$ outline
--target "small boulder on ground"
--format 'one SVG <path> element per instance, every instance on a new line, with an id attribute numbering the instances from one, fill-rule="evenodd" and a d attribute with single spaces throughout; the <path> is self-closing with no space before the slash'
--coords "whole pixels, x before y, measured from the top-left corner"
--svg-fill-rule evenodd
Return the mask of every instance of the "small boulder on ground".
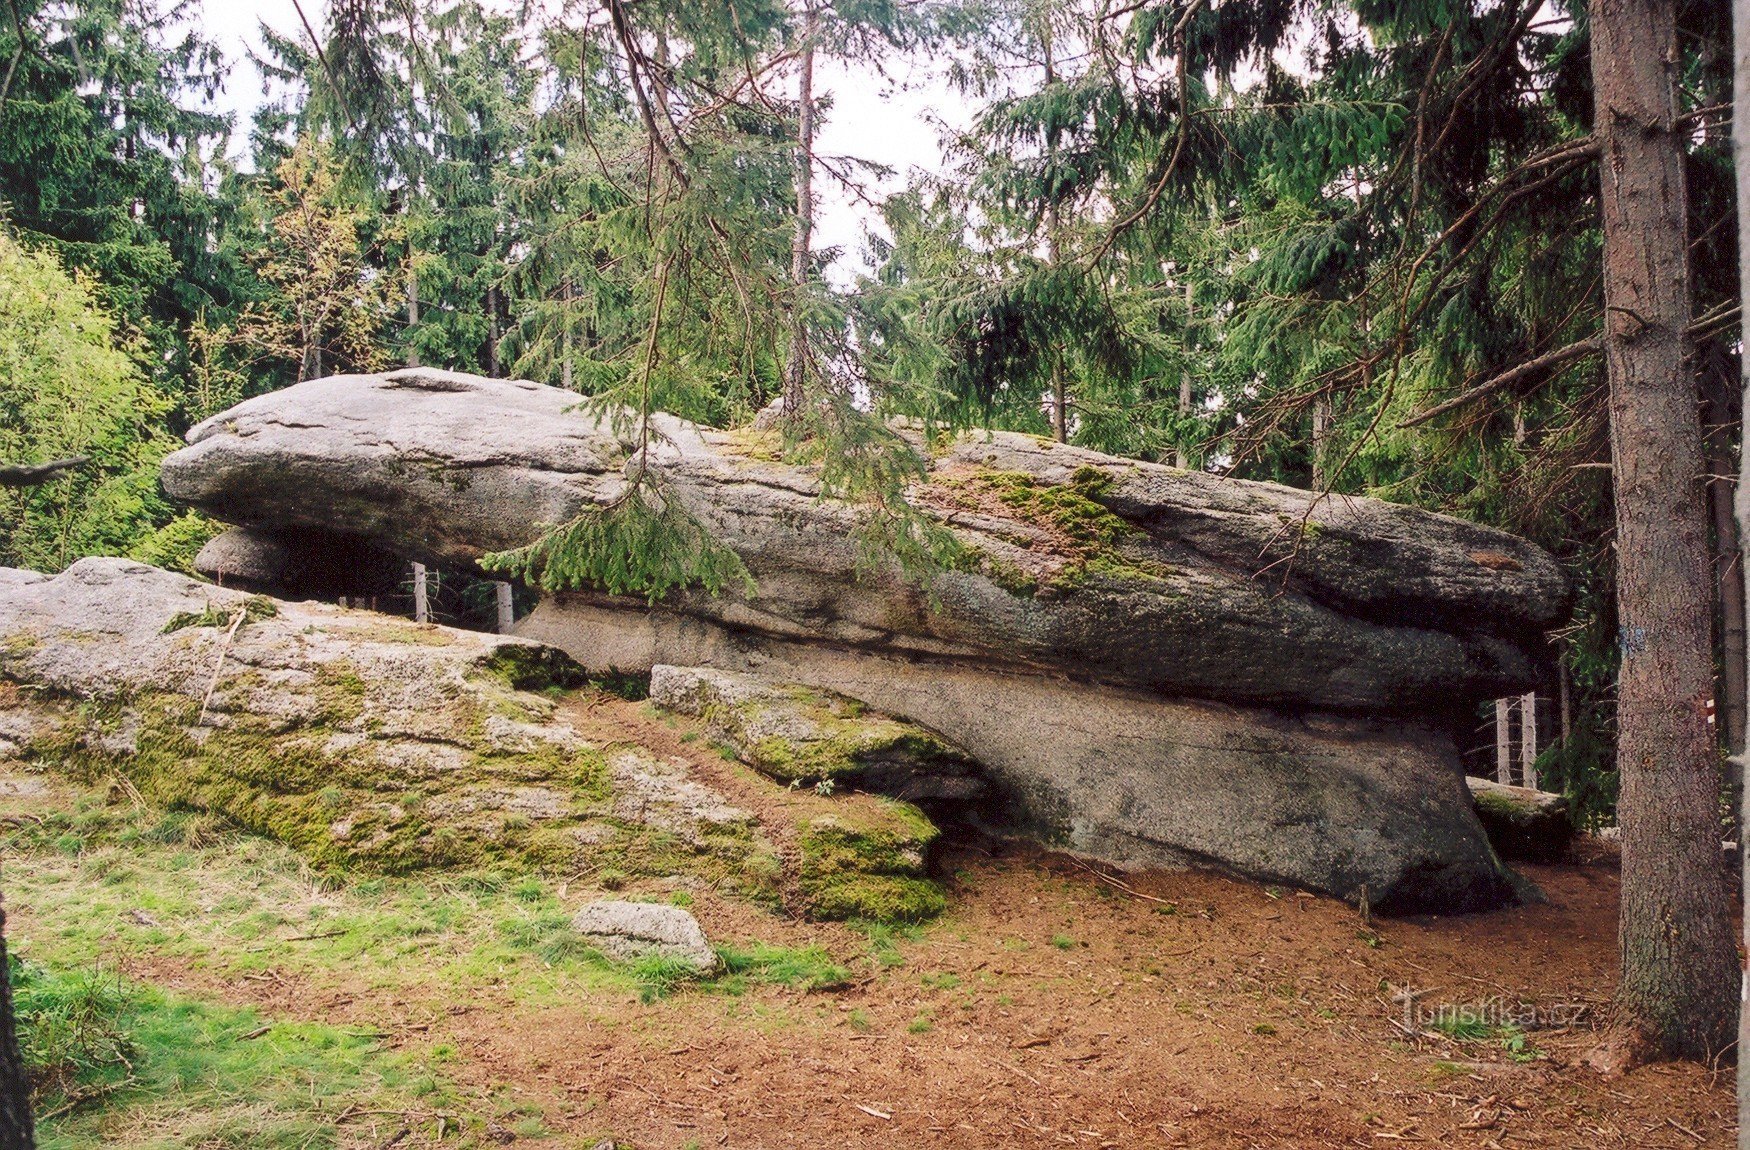
<path id="1" fill-rule="evenodd" d="M 622 962 L 655 956 L 683 963 L 702 973 L 714 972 L 720 961 L 693 915 L 680 907 L 663 904 L 622 901 L 599 901 L 584 906 L 573 919 L 573 926 L 584 939 L 610 958 Z"/>
<path id="2" fill-rule="evenodd" d="M 1565 796 L 1531 788 L 1506 784 L 1470 775 L 1467 780 L 1479 818 L 1494 849 L 1504 859 L 1537 862 L 1553 862 L 1565 858 L 1571 849 L 1574 831 Z"/>

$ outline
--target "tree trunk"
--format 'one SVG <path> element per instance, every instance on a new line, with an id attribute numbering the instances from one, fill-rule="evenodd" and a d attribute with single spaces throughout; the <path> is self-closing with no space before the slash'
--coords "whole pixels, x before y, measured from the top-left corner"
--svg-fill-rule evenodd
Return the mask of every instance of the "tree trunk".
<path id="1" fill-rule="evenodd" d="M 813 98 L 814 57 L 819 15 L 811 2 L 804 13 L 802 49 L 800 59 L 798 139 L 795 177 L 796 207 L 791 258 L 791 276 L 793 293 L 790 316 L 790 343 L 783 398 L 783 410 L 788 420 L 794 421 L 799 418 L 806 405 L 808 358 L 807 333 L 804 311 L 814 217 L 812 180 L 815 121 Z"/>
<path id="2" fill-rule="evenodd" d="M 410 367 L 420 366 L 420 360 L 414 340 L 414 336 L 420 321 L 420 305 L 418 280 L 410 252 L 407 273 L 407 320 L 408 346 L 406 365 Z"/>
<path id="3" fill-rule="evenodd" d="M 30 1150 L 34 1145 L 34 1131 L 29 1099 L 29 1085 L 17 1036 L 9 979 L 8 961 L 4 938 L 5 910 L 0 905 L 0 1150 Z"/>
<path id="4" fill-rule="evenodd" d="M 1713 691 L 1712 599 L 1699 413 L 1683 335 L 1689 316 L 1684 158 L 1675 125 L 1674 85 L 1667 61 L 1675 59 L 1674 0 L 1592 0 L 1590 14 L 1596 131 L 1600 134 L 1606 353 L 1610 398 L 1621 653 L 1618 698 L 1619 817 L 1623 847 L 1615 1053 L 1603 1057 L 1619 1066 L 1649 1052 L 1706 1059 L 1724 1050 L 1734 1037 L 1736 957 L 1726 873 L 1719 844 L 1720 771 L 1705 706 Z"/>
<path id="5" fill-rule="evenodd" d="M 1734 485 L 1733 436 L 1738 427 L 1722 390 L 1731 383 L 1717 366 L 1710 366 L 1704 377 L 1703 403 L 1709 512 L 1713 527 L 1715 584 L 1720 623 L 1721 672 L 1717 702 L 1720 731 L 1731 754 L 1742 754 L 1745 740 L 1747 654 L 1744 577 L 1740 571 L 1738 527 L 1733 515 Z"/>
<path id="6" fill-rule="evenodd" d="M 1739 241 L 1741 306 L 1750 315 L 1750 218 L 1746 218 L 1745 205 L 1750 205 L 1750 0 L 1733 0 L 1734 102 L 1732 130 L 1739 215 Z M 1750 984 L 1740 972 L 1741 1011 L 1738 1052 L 1739 1145 L 1744 1150 L 1750 1149 L 1750 1066 L 1750 1013 L 1742 1000 L 1750 995 Z M 1741 449 L 1736 497 L 1739 545 L 1747 551 L 1740 558 L 1740 573 L 1750 590 L 1750 449 Z M 1750 355 L 1740 359 L 1742 393 L 1746 404 L 1741 410 L 1750 414 Z M 1740 811 L 1740 858 L 1750 860 L 1750 850 L 1745 850 L 1741 829 L 1750 825 L 1749 811 Z M 1744 915 L 1745 945 L 1750 951 L 1750 914 Z M 1743 773 L 1746 751 L 1739 751 L 1739 772 Z M 1740 699 L 1740 704 L 1750 711 L 1750 701 Z M 1750 881 L 1744 882 L 1744 890 L 1750 893 Z"/>
<path id="7" fill-rule="evenodd" d="M 1192 283 L 1188 279 L 1185 287 L 1185 331 L 1184 340 L 1185 364 L 1182 370 L 1178 400 L 1178 413 L 1182 421 L 1189 418 L 1193 404 L 1193 383 L 1190 363 L 1191 333 L 1194 305 L 1194 291 Z M 1191 466 L 1191 455 L 1187 432 L 1181 427 L 1175 453 L 1175 466 L 1185 470 Z"/>
<path id="8" fill-rule="evenodd" d="M 500 342 L 498 291 L 495 283 L 487 287 L 485 306 L 489 325 L 488 330 L 488 377 L 499 378 L 501 373 L 499 341 Z"/>
<path id="9" fill-rule="evenodd" d="M 1053 436 L 1058 443 L 1067 442 L 1067 390 L 1063 372 L 1061 348 L 1054 348 L 1052 354 L 1052 420 Z M 1048 257 L 1053 268 L 1058 267 L 1061 256 L 1061 224 L 1056 199 L 1051 198 L 1046 208 Z M 1047 22 L 1042 34 L 1044 77 L 1045 85 L 1048 90 L 1057 84 L 1053 46 L 1054 41 L 1048 15 Z M 1052 134 L 1047 143 L 1047 166 L 1054 169 L 1056 157 L 1056 136 Z"/>
<path id="10" fill-rule="evenodd" d="M 1314 397 L 1312 410 L 1311 467 L 1311 489 L 1316 492 L 1324 492 L 1329 478 L 1326 474 L 1325 460 L 1332 418 L 1332 403 L 1329 394 L 1322 392 Z"/>

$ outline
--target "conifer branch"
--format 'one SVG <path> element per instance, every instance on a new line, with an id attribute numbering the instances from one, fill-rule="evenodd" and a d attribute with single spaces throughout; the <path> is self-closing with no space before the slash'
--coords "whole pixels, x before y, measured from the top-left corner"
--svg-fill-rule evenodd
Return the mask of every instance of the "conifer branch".
<path id="1" fill-rule="evenodd" d="M 1602 337 L 1592 337 L 1571 344 L 1496 375 L 1454 397 L 1401 421 L 1396 425 L 1401 430 L 1425 423 L 1441 415 L 1505 388 L 1529 376 L 1565 365 L 1570 362 L 1603 351 Z"/>
<path id="2" fill-rule="evenodd" d="M 23 487 L 40 485 L 53 481 L 62 472 L 85 464 L 90 461 L 88 456 L 77 456 L 38 464 L 22 464 L 0 465 L 0 487 Z"/>

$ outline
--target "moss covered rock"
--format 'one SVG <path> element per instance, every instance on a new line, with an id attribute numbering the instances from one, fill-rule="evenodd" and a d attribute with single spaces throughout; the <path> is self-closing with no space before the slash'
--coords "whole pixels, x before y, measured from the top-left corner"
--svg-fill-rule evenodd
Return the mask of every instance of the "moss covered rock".
<path id="1" fill-rule="evenodd" d="M 741 761 L 783 784 L 818 786 L 829 792 L 841 784 L 909 801 L 965 803 L 977 799 L 985 788 L 976 763 L 962 750 L 923 726 L 874 712 L 857 701 L 832 692 L 772 681 L 753 674 L 711 668 L 658 665 L 652 669 L 650 697 L 660 707 L 704 720 L 712 735 L 732 750 Z"/>
<path id="2" fill-rule="evenodd" d="M 919 921 L 940 914 L 947 904 L 944 892 L 927 874 L 927 855 L 939 832 L 926 816 L 909 804 L 888 800 L 876 800 L 856 807 L 846 804 L 811 818 L 799 828 L 799 883 L 809 914 L 817 918 L 883 921 Z"/>
<path id="3" fill-rule="evenodd" d="M 0 752 L 87 776 L 123 776 L 154 803 L 219 813 L 245 828 L 288 842 L 319 865 L 396 872 L 432 867 L 508 867 L 656 876 L 684 873 L 776 900 L 780 866 L 755 819 L 669 761 L 636 747 L 599 748 L 558 719 L 550 690 L 577 680 L 577 667 L 561 653 L 530 641 L 424 625 L 319 604 L 273 602 L 122 560 L 85 560 L 55 578 L 0 571 L 0 680 L 15 703 Z"/>
<path id="4" fill-rule="evenodd" d="M 1537 862 L 1554 862 L 1565 858 L 1571 850 L 1574 830 L 1565 796 L 1473 776 L 1466 779 L 1480 821 L 1494 849 L 1504 859 Z"/>

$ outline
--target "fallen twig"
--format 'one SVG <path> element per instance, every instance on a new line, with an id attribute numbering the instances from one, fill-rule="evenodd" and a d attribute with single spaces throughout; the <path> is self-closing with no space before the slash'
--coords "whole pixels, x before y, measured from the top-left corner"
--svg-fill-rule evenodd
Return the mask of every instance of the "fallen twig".
<path id="1" fill-rule="evenodd" d="M 219 684 L 225 660 L 235 635 L 247 616 L 247 609 L 240 606 L 222 641 L 209 686 L 203 698 L 195 726 L 203 725 L 212 698 Z"/>

